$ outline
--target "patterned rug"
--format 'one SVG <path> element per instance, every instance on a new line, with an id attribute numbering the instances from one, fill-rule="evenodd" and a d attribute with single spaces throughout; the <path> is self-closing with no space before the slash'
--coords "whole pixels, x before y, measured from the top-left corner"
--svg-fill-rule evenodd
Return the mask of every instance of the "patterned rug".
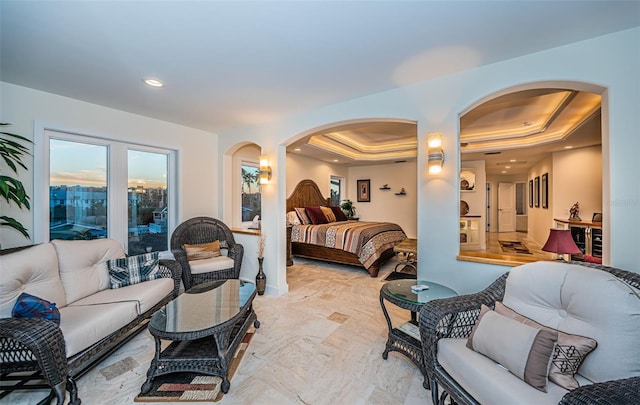
<path id="1" fill-rule="evenodd" d="M 147 394 L 139 394 L 134 399 L 135 402 L 217 402 L 221 400 L 224 395 L 220 388 L 222 380 L 219 376 L 211 376 L 185 372 L 183 373 L 176 373 L 159 376 L 154 379 L 152 388 Z M 229 374 L 229 380 L 231 380 L 240 363 L 255 332 L 255 330 L 252 325 L 247 332 L 231 363 Z M 234 389 L 232 383 L 230 389 Z"/>
<path id="2" fill-rule="evenodd" d="M 505 253 L 528 254 L 532 254 L 526 246 L 522 242 L 518 241 L 499 241 L 500 246 Z"/>

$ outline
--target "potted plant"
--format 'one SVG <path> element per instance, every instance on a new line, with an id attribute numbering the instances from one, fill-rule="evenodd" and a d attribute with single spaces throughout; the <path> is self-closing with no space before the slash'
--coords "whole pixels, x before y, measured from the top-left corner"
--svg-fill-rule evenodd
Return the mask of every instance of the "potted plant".
<path id="1" fill-rule="evenodd" d="M 24 155 L 30 155 L 29 149 L 19 142 L 33 143 L 28 139 L 19 135 L 3 131 L 0 131 L 0 155 L 7 166 L 17 175 L 18 173 L 18 165 L 28 171 L 28 169 L 22 161 Z M 22 182 L 16 178 L 0 173 L 0 194 L 9 204 L 14 203 L 20 208 L 24 207 L 30 210 L 30 198 L 27 194 Z M 19 222 L 13 218 L 3 215 L 0 218 L 0 226 L 7 226 L 16 230 L 22 234 L 25 238 L 30 239 L 27 229 Z M 5 127 L 11 124 L 7 123 L 0 123 L 0 126 Z"/>
<path id="2" fill-rule="evenodd" d="M 348 199 L 346 199 L 341 203 L 340 207 L 347 217 L 347 218 L 351 218 L 355 216 L 355 208 L 352 201 Z"/>

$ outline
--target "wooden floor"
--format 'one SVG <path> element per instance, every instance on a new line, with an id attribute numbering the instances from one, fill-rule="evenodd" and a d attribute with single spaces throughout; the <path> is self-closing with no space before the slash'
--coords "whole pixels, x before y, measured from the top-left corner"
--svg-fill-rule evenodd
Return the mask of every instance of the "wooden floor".
<path id="1" fill-rule="evenodd" d="M 501 232 L 503 233 L 487 232 L 486 237 L 487 248 L 484 250 L 464 250 L 460 252 L 459 258 L 463 259 L 467 258 L 471 261 L 483 261 L 488 260 L 503 261 L 507 263 L 518 264 L 542 260 L 553 260 L 557 257 L 555 254 L 542 251 L 541 246 L 534 241 L 527 237 L 527 234 L 522 232 Z M 519 241 L 524 243 L 532 254 L 509 254 L 504 252 L 500 246 L 499 241 Z"/>
<path id="2" fill-rule="evenodd" d="M 218 404 L 311 404 L 315 405 L 390 404 L 431 404 L 430 393 L 422 387 L 422 375 L 410 361 L 396 352 L 390 353 L 387 360 L 382 359 L 388 330 L 379 303 L 379 291 L 387 274 L 392 271 L 397 262 L 395 257 L 382 267 L 378 278 L 372 278 L 364 270 L 342 265 L 329 265 L 295 258 L 295 266 L 286 268 L 290 292 L 280 297 L 270 296 L 257 296 L 254 304 L 261 326 L 256 332 L 226 394 Z M 78 381 L 79 393 L 83 405 L 104 404 L 134 404 L 133 399 L 138 393 L 153 355 L 153 340 L 146 330 L 124 346 Z M 22 391 L 13 393 L 1 400 L 0 404 L 35 404 L 45 396 L 45 391 L 26 394 Z M 409 312 L 387 304 L 395 325 L 409 319 Z"/>

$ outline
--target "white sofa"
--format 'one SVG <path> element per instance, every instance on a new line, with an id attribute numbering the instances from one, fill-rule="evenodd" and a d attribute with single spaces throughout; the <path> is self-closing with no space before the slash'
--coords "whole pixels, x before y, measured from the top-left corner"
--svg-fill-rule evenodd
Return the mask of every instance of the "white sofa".
<path id="1" fill-rule="evenodd" d="M 427 302 L 420 312 L 420 329 L 426 368 L 431 382 L 433 404 L 442 404 L 447 396 L 458 404 L 545 404 L 594 403 L 597 396 L 606 398 L 607 404 L 640 403 L 640 278 L 640 274 L 606 267 L 543 261 L 517 266 L 480 293 Z M 518 367 L 528 367 L 533 351 L 527 351 L 531 343 L 519 337 L 522 319 L 518 321 L 499 316 L 504 307 L 496 301 L 543 326 L 569 334 L 594 339 L 598 346 L 587 354 L 574 376 L 581 387 L 567 389 L 543 377 L 546 387 L 537 390 L 520 376 Z M 551 357 L 546 357 L 546 372 L 552 370 L 560 350 L 573 351 L 575 347 L 560 344 L 556 341 L 551 343 Z M 497 311 L 489 311 L 492 321 L 478 320 L 482 304 Z M 476 344 L 476 334 L 468 347 L 468 337 L 474 330 L 482 335 L 483 343 Z M 564 371 L 563 379 L 573 375 L 572 371 Z M 540 325 L 531 327 L 539 332 L 541 328 Z M 556 361 L 562 367 L 569 364 Z"/>
<path id="2" fill-rule="evenodd" d="M 125 258 L 125 252 L 117 241 L 110 239 L 97 239 L 86 241 L 72 241 L 56 240 L 0 256 L 0 317 L 2 322 L 0 336 L 4 342 L 21 339 L 20 329 L 34 328 L 33 336 L 39 333 L 63 336 L 63 356 L 67 364 L 61 365 L 59 359 L 48 359 L 58 366 L 39 364 L 39 368 L 66 368 L 61 381 L 50 381 L 51 386 L 57 386 L 55 395 L 64 395 L 65 385 L 70 388 L 73 403 L 77 403 L 74 379 L 103 357 L 113 351 L 146 325 L 145 321 L 159 308 L 179 293 L 181 269 L 175 260 L 160 260 L 164 273 L 171 274 L 171 278 L 160 278 L 112 290 L 107 263 L 110 259 Z M 60 312 L 60 327 L 47 320 L 28 318 L 12 318 L 12 310 L 22 291 L 55 303 Z M 16 361 L 3 361 L 3 371 L 13 367 L 20 368 L 21 357 Z M 50 348 L 43 349 L 30 342 L 33 347 L 26 345 L 32 351 L 56 351 Z M 51 343 L 46 343 L 46 338 L 38 344 L 46 346 L 56 345 L 55 338 L 50 338 Z M 5 355 L 7 346 L 0 346 Z"/>

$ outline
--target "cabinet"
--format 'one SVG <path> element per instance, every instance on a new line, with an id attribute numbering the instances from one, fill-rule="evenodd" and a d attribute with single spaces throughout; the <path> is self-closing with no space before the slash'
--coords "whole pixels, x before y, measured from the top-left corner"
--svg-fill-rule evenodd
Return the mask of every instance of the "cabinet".
<path id="1" fill-rule="evenodd" d="M 580 261 L 584 260 L 584 255 L 589 255 L 595 257 L 602 258 L 602 244 L 603 240 L 602 223 L 598 222 L 574 221 L 555 219 L 556 224 L 563 229 L 569 229 L 571 232 L 572 238 L 582 253 L 580 254 L 571 255 L 571 260 L 575 260 Z"/>
<path id="2" fill-rule="evenodd" d="M 480 249 L 482 248 L 481 233 L 481 216 L 461 216 L 459 221 L 460 225 L 460 250 Z"/>

